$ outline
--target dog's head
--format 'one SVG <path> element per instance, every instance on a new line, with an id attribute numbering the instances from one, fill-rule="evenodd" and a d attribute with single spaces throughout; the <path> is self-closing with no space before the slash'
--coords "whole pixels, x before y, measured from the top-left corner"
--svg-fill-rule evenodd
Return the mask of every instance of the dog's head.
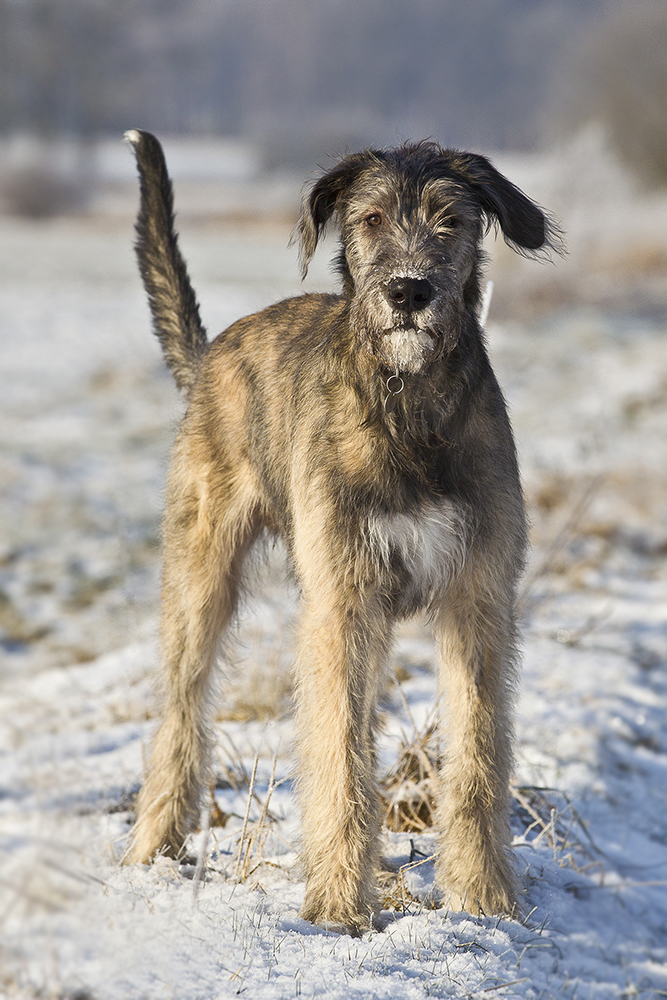
<path id="1" fill-rule="evenodd" d="M 464 312 L 477 309 L 482 237 L 490 224 L 499 225 L 507 242 L 518 252 L 533 255 L 557 244 L 557 232 L 540 209 L 480 155 L 443 148 L 429 141 L 387 151 L 371 150 L 347 156 L 314 184 L 304 201 L 299 226 L 302 270 L 304 277 L 319 239 L 334 214 L 340 225 L 342 240 L 338 263 L 350 301 L 350 319 L 362 343 L 385 367 L 411 373 L 423 371 L 457 344 Z"/>

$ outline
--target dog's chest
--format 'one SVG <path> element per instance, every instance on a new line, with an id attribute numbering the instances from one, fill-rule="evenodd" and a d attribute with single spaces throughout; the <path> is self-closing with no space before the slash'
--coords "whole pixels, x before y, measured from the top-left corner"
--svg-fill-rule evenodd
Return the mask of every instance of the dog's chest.
<path id="1" fill-rule="evenodd" d="M 408 587 L 418 593 L 425 602 L 439 589 L 446 585 L 449 580 L 462 566 L 465 558 L 466 542 L 465 520 L 462 512 L 450 502 L 444 501 L 439 503 L 424 504 L 407 513 L 383 513 L 370 516 L 368 526 L 368 540 L 372 555 L 383 570 L 390 571 L 399 564 L 407 578 Z"/>

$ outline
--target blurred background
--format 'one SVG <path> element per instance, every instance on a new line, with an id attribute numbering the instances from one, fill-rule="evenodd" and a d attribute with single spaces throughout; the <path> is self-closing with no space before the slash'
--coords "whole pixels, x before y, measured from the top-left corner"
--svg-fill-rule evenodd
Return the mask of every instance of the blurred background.
<path id="1" fill-rule="evenodd" d="M 665 54 L 667 12 L 661 0 L 474 0 L 206 0 L 0 0 L 0 134 L 4 142 L 3 187 L 8 209 L 42 214 L 85 203 L 114 171 L 103 142 L 116 139 L 130 126 L 146 128 L 163 136 L 206 139 L 215 150 L 232 141 L 244 150 L 236 170 L 308 172 L 322 157 L 357 147 L 431 136 L 444 144 L 493 150 L 539 150 L 594 121 L 603 127 L 610 147 L 649 185 L 667 182 L 667 96 Z M 38 196 L 38 172 L 49 189 Z M 210 156 L 199 171 L 215 170 Z M 30 199 L 26 169 L 35 188 Z"/>
<path id="2" fill-rule="evenodd" d="M 160 524 L 169 452 L 184 407 L 154 339 L 133 251 L 138 186 L 133 155 L 121 137 L 127 129 L 146 128 L 162 139 L 174 184 L 180 242 L 211 338 L 237 319 L 289 295 L 335 289 L 335 233 L 328 234 L 302 284 L 291 239 L 304 184 L 350 149 L 425 138 L 482 152 L 561 224 L 569 253 L 548 262 L 525 261 L 489 232 L 487 277 L 494 282 L 486 339 L 514 424 L 531 525 L 531 554 L 521 592 L 523 659 L 512 825 L 529 888 L 526 922 L 490 926 L 482 944 L 454 914 L 444 937 L 408 922 L 394 960 L 394 932 L 370 942 L 364 975 L 392 975 L 390 989 L 419 990 L 416 967 L 429 995 L 481 995 L 508 985 L 517 996 L 665 996 L 667 695 L 667 0 L 0 0 L 0 854 L 0 995 L 21 1000 L 219 996 L 226 976 L 248 996 L 301 992 L 316 995 L 326 980 L 360 992 L 358 953 L 340 948 L 338 978 L 326 937 L 311 934 L 279 954 L 284 931 L 294 932 L 299 883 L 277 871 L 298 841 L 298 815 L 291 797 L 291 669 L 297 596 L 286 578 L 282 552 L 267 545 L 268 567 L 251 585 L 226 663 L 225 695 L 217 704 L 215 804 L 211 817 L 217 856 L 195 908 L 191 873 L 119 867 L 153 726 L 160 582 Z M 418 823 L 392 834 L 386 856 L 401 863 L 431 854 L 432 769 L 435 647 L 420 621 L 402 624 L 391 653 L 378 766 L 390 817 L 417 815 Z M 249 883 L 226 901 L 224 850 L 237 843 L 253 793 L 262 819 L 252 814 L 242 875 Z M 278 902 L 266 909 L 252 850 L 267 815 L 278 825 L 261 880 Z M 275 764 L 279 788 L 268 813 L 269 777 Z M 423 890 L 411 902 L 423 913 Z"/>
<path id="3" fill-rule="evenodd" d="M 85 661 L 153 632 L 159 586 L 159 524 L 166 458 L 181 407 L 153 340 L 131 247 L 138 191 L 133 158 L 121 139 L 126 128 L 147 128 L 162 138 L 175 182 L 179 227 L 206 324 L 213 335 L 240 315 L 300 290 L 336 287 L 330 270 L 331 240 L 317 256 L 305 287 L 298 280 L 295 251 L 287 248 L 304 180 L 348 150 L 426 137 L 483 152 L 563 224 L 569 257 L 544 266 L 519 258 L 490 234 L 494 295 L 488 327 L 490 348 L 512 407 L 533 519 L 533 585 L 555 573 L 569 587 L 621 555 L 655 571 L 667 550 L 664 423 L 667 386 L 667 3 L 649 0 L 130 0 L 0 0 L 0 415 L 4 432 L 0 450 L 0 643 L 9 672 Z"/>

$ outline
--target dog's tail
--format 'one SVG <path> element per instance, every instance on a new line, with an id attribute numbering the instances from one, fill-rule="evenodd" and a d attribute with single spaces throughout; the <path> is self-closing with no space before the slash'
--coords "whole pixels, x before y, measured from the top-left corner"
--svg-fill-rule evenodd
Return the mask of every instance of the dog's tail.
<path id="1" fill-rule="evenodd" d="M 124 136 L 135 152 L 140 178 L 140 207 L 136 224 L 137 239 L 136 250 L 140 271 L 150 304 L 154 331 L 160 342 L 165 358 L 179 388 L 189 393 L 195 382 L 199 366 L 208 349 L 206 332 L 201 322 L 198 303 L 181 254 L 174 226 L 173 191 L 161 145 L 151 133 L 139 130 L 129 130 Z"/>

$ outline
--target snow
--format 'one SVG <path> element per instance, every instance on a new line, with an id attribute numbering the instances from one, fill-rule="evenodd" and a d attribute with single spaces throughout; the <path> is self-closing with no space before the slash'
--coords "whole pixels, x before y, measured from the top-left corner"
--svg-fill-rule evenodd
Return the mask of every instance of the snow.
<path id="1" fill-rule="evenodd" d="M 2 336 L 1 392 L 0 621 L 3 656 L 0 678 L 0 996 L 125 1000 L 129 998 L 308 997 L 504 997 L 651 998 L 667 992 L 667 492 L 666 488 L 667 325 L 661 317 L 605 311 L 594 305 L 496 322 L 491 308 L 488 342 L 512 411 L 533 522 L 534 551 L 526 576 L 523 680 L 517 715 L 517 757 L 512 828 L 523 893 L 518 919 L 477 918 L 432 907 L 434 834 L 386 833 L 385 855 L 405 870 L 400 882 L 389 889 L 381 927 L 355 940 L 313 927 L 297 916 L 304 888 L 299 862 L 299 817 L 293 789 L 288 675 L 297 602 L 274 551 L 244 612 L 218 722 L 216 804 L 228 821 L 193 835 L 187 864 L 161 859 L 151 867 L 120 865 L 154 720 L 160 512 L 169 442 L 182 409 L 153 342 L 131 251 L 132 223 L 128 214 L 33 223 L 4 219 L 0 244 Z M 210 330 L 299 288 L 296 263 L 279 228 L 219 228 L 183 220 L 184 249 Z M 434 709 L 433 646 L 428 629 L 416 622 L 401 629 L 391 660 L 399 680 L 387 694 L 379 763 L 384 772 L 394 763 L 400 739 L 427 725 Z M 261 851 L 247 858 L 245 881 L 236 881 L 249 775 L 258 762 L 248 828 L 267 837 Z M 309 279 L 309 287 L 331 287 L 324 254 Z M 275 781 L 264 829 L 257 829 L 274 765 Z"/>

